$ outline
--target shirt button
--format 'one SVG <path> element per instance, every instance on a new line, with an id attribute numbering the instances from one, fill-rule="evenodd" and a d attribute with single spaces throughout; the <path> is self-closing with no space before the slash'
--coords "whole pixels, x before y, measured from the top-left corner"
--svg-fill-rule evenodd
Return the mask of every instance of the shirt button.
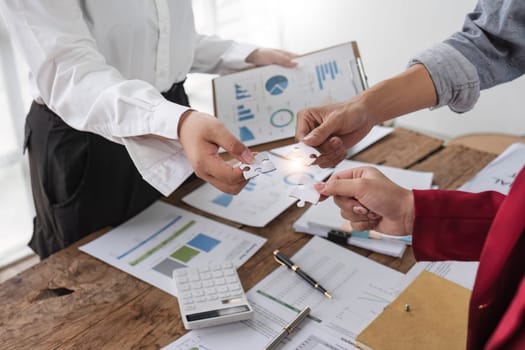
<path id="1" fill-rule="evenodd" d="M 486 308 L 490 305 L 487 303 L 483 303 L 485 304 L 480 304 L 478 305 L 478 309 L 481 310 Z"/>

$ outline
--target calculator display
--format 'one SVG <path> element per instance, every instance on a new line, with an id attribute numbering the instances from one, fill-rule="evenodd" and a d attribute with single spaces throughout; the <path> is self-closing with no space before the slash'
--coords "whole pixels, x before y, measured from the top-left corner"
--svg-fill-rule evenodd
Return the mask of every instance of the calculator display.
<path id="1" fill-rule="evenodd" d="M 242 306 L 237 306 L 228 308 L 212 310 L 193 314 L 186 315 L 186 319 L 191 322 L 192 321 L 214 318 L 222 316 L 237 314 L 246 312 L 251 310 L 245 305 L 240 305 Z"/>

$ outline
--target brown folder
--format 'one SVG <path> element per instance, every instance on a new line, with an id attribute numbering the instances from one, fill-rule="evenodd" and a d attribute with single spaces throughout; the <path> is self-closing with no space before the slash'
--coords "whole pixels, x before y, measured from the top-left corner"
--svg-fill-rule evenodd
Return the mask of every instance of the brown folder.
<path id="1" fill-rule="evenodd" d="M 412 349 L 441 350 L 465 349 L 466 344 L 468 309 L 470 294 L 470 290 L 430 272 L 423 271 L 369 326 L 358 335 L 357 340 L 368 348 L 375 350 L 395 350 L 399 349 L 408 350 Z"/>

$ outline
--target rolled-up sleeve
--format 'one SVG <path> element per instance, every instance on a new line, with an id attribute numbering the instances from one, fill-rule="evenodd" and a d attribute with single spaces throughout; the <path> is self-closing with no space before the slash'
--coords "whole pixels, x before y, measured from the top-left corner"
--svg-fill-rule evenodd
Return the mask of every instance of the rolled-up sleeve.
<path id="1" fill-rule="evenodd" d="M 415 57 L 410 61 L 409 65 L 420 63 L 424 65 L 432 78 L 438 99 L 438 104 L 432 108 L 436 108 L 447 105 L 454 111 L 458 113 L 466 112 L 472 108 L 478 100 L 480 93 L 480 82 L 476 67 L 457 50 L 445 43 L 439 43 Z"/>
<path id="2" fill-rule="evenodd" d="M 461 113 L 470 110 L 478 99 L 480 90 L 486 89 L 499 84 L 513 80 L 525 73 L 525 2 L 520 0 L 480 0 L 472 12 L 466 16 L 462 31 L 454 33 L 442 43 L 438 44 L 416 56 L 410 61 L 409 65 L 420 63 L 426 67 L 434 82 L 438 99 L 437 107 L 448 105 L 453 111 Z"/>

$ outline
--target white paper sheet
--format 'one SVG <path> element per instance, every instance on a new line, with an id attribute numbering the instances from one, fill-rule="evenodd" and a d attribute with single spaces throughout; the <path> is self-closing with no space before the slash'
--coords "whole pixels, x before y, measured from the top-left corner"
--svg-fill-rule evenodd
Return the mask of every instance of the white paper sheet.
<path id="1" fill-rule="evenodd" d="M 479 262 L 448 261 L 430 262 L 422 261 L 415 264 L 407 273 L 404 279 L 399 286 L 400 290 L 405 288 L 424 270 L 431 272 L 471 290 L 473 289 L 475 279 L 479 263 Z"/>
<path id="2" fill-rule="evenodd" d="M 309 233 L 326 237 L 329 231 L 333 229 L 347 231 L 348 225 L 348 221 L 341 217 L 340 210 L 334 203 L 332 198 L 328 198 L 327 200 L 309 208 L 293 225 L 294 231 Z M 432 182 L 433 174 L 428 172 L 420 172 L 384 166 L 379 166 L 366 163 L 345 160 L 333 171 L 336 172 L 346 169 L 363 166 L 373 166 L 381 171 L 394 182 L 403 187 L 411 189 L 430 189 Z M 371 239 L 352 237 L 347 241 L 350 244 L 384 254 L 399 257 L 404 253 L 406 247 L 404 243 L 384 240 Z"/>
<path id="3" fill-rule="evenodd" d="M 281 66 L 273 65 L 255 68 L 223 76 L 213 80 L 214 91 L 215 113 L 228 129 L 244 143 L 249 146 L 295 136 L 296 113 L 303 108 L 325 105 L 344 101 L 364 90 L 358 65 L 352 46 L 348 43 L 319 51 L 294 59 L 299 65 L 294 68 L 285 68 Z"/>
<path id="4" fill-rule="evenodd" d="M 172 278 L 172 273 L 175 269 L 187 266 L 196 266 L 231 261 L 237 268 L 245 262 L 265 243 L 266 239 L 203 217 L 162 202 L 156 202 L 139 214 L 111 231 L 85 245 L 78 248 L 83 251 L 144 281 L 173 295 L 177 295 L 175 284 Z"/>
<path id="5" fill-rule="evenodd" d="M 393 128 L 380 126 L 374 126 L 370 131 L 362 140 L 352 147 L 347 150 L 347 157 L 351 157 L 356 154 L 362 151 L 383 138 L 393 132 Z M 282 157 L 286 157 L 290 153 L 294 146 L 293 144 L 273 149 L 271 152 L 278 155 Z"/>
<path id="6" fill-rule="evenodd" d="M 183 198 L 184 202 L 199 209 L 236 222 L 255 227 L 263 227 L 298 200 L 288 196 L 303 174 L 307 174 L 318 182 L 330 175 L 333 169 L 322 169 L 316 166 L 303 167 L 298 164 L 272 155 L 271 160 L 278 170 L 268 173 L 259 175 L 251 179 L 241 192 L 235 196 L 224 193 L 209 184 L 205 184 Z"/>
<path id="7" fill-rule="evenodd" d="M 192 331 L 164 349 L 189 350 L 193 347 L 211 350 L 230 350 L 250 348 L 259 349 L 265 345 L 305 306 L 312 307 L 311 318 L 305 320 L 298 332 L 287 338 L 281 349 L 354 349 L 351 342 L 398 294 L 396 287 L 405 275 L 318 237 L 315 237 L 291 259 L 333 293 L 333 299 L 328 299 L 292 272 L 283 267 L 279 267 L 250 290 L 247 295 L 256 313 L 253 320 Z"/>
<path id="8" fill-rule="evenodd" d="M 492 161 L 470 180 L 458 189 L 469 192 L 497 191 L 507 195 L 513 182 L 518 173 L 523 167 L 525 164 L 525 144 L 521 143 L 511 144 L 501 155 Z"/>

